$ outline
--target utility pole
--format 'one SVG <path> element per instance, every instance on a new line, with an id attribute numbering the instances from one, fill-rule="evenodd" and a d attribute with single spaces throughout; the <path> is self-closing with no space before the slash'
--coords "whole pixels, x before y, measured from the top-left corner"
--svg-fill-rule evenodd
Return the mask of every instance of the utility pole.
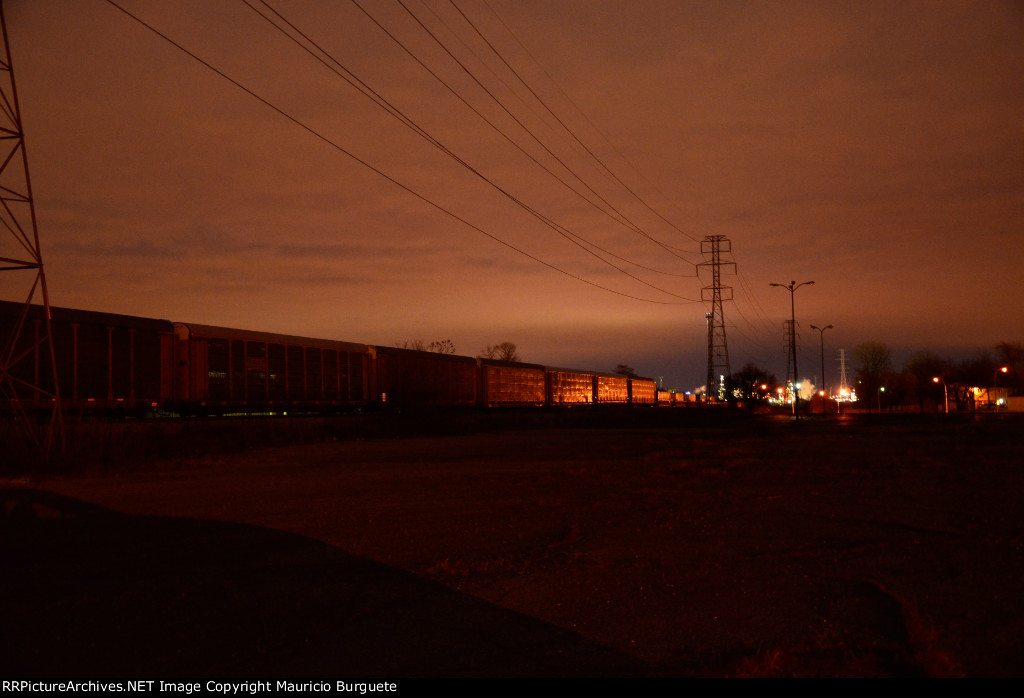
<path id="1" fill-rule="evenodd" d="M 806 285 L 814 285 L 814 281 L 802 282 L 798 284 L 793 280 L 788 286 L 776 283 L 768 284 L 773 287 L 782 287 L 789 291 L 791 295 L 791 319 L 792 331 L 790 334 L 790 346 L 791 360 L 793 371 L 793 406 L 794 418 L 799 419 L 798 409 L 799 395 L 797 391 L 798 376 L 796 348 L 795 298 L 795 291 L 800 287 Z"/>
<path id="2" fill-rule="evenodd" d="M 9 236 L 0 231 L 0 271 L 17 274 L 26 278 L 21 310 L 0 321 L 0 400 L 8 401 L 45 459 L 55 445 L 63 452 L 64 444 L 56 357 L 53 349 L 50 307 L 30 181 L 27 157 L 2 0 L 0 0 L 0 34 L 4 43 L 0 55 L 0 229 L 6 230 Z M 25 408 L 51 407 L 50 423 L 44 435 L 39 435 Z M 42 312 L 33 312 L 33 301 L 38 294 L 42 302 Z"/>
<path id="3" fill-rule="evenodd" d="M 794 357 L 793 349 L 795 346 L 795 329 L 793 320 L 783 320 L 784 332 L 784 350 L 786 355 L 787 365 L 787 370 L 786 377 L 790 387 L 790 393 L 793 394 L 795 387 L 795 379 L 791 376 L 795 376 Z"/>
<path id="4" fill-rule="evenodd" d="M 827 395 L 826 382 L 824 372 L 824 362 L 823 337 L 824 331 L 835 328 L 830 324 L 822 328 L 811 324 L 810 328 L 819 331 L 821 343 L 821 378 L 822 386 L 825 390 Z"/>
<path id="5" fill-rule="evenodd" d="M 736 267 L 735 262 L 723 262 L 721 258 L 722 254 L 731 252 L 731 243 L 725 235 L 706 236 L 701 243 L 701 251 L 706 260 L 697 265 L 699 273 L 701 268 L 710 268 L 712 276 L 711 284 L 702 288 L 702 301 L 711 302 L 711 310 L 706 316 L 708 323 L 708 349 L 707 392 L 710 396 L 715 391 L 719 399 L 725 398 L 726 378 L 731 374 L 722 304 L 723 300 L 733 300 L 732 287 L 721 285 L 722 267 L 731 267 L 734 274 Z M 721 376 L 717 390 L 713 388 L 717 376 Z"/>

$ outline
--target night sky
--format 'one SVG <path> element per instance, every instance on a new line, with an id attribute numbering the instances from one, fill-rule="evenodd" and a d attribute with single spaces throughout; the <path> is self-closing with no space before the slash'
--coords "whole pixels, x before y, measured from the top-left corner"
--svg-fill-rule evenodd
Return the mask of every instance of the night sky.
<path id="1" fill-rule="evenodd" d="M 524 361 L 604 371 L 624 362 L 671 387 L 689 390 L 704 383 L 706 344 L 700 240 L 711 234 L 729 237 L 738 274 L 724 276 L 736 299 L 724 305 L 732 370 L 752 361 L 784 378 L 783 320 L 790 316 L 790 294 L 768 283 L 817 282 L 796 292 L 802 376 L 819 374 L 819 337 L 809 324 L 836 326 L 825 334 L 828 382 L 838 381 L 837 350 L 873 340 L 891 345 L 897 364 L 917 348 L 959 359 L 1003 341 L 1024 341 L 1024 4 L 1017 2 L 743 2 L 506 0 L 271 0 L 272 7 L 327 52 L 326 67 L 252 9 L 283 22 L 258 0 L 119 0 L 119 4 L 264 100 L 248 94 L 103 0 L 5 0 L 4 6 L 51 300 L 53 305 L 376 344 L 452 339 L 458 354 L 475 355 L 486 345 L 512 340 Z M 372 89 L 406 120 L 399 120 L 341 79 L 339 64 Z M 19 298 L 17 274 L 0 279 L 0 298 Z"/>

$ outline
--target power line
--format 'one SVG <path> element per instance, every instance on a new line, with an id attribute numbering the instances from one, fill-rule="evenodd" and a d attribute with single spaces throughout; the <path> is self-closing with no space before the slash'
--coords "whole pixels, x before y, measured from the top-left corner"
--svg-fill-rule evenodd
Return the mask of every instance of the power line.
<path id="1" fill-rule="evenodd" d="M 493 53 L 569 135 L 601 168 L 638 201 L 654 214 L 670 225 L 672 224 L 651 207 L 640 197 L 603 162 L 552 109 L 548 105 L 483 34 L 477 26 L 459 7 L 453 0 L 448 1 Z M 658 245 L 671 252 L 673 248 L 662 243 L 651 236 L 642 233 Z"/>
<path id="2" fill-rule="evenodd" d="M 674 256 L 692 264 L 691 261 L 677 254 L 645 232 L 607 200 L 584 180 L 542 141 L 471 71 L 464 64 L 436 35 L 417 15 L 410 10 L 403 0 L 395 0 L 423 30 L 462 70 L 478 87 L 536 143 L 540 147 L 580 183 L 618 216 L 621 222 L 628 228 L 657 244 Z M 351 1 L 369 17 L 374 18 L 355 0 Z M 390 32 L 386 32 L 393 40 L 398 41 Z M 411 51 L 398 42 L 411 55 Z M 431 75 L 437 76 L 431 71 Z M 373 21 L 380 26 L 379 22 Z"/>
<path id="3" fill-rule="evenodd" d="M 605 264 L 646 286 L 681 300 L 691 300 L 650 283 L 618 266 L 597 254 L 592 248 L 599 250 L 611 256 L 644 269 L 674 276 L 680 276 L 641 265 L 618 255 L 575 233 L 527 204 L 473 166 L 429 133 L 355 75 L 306 34 L 273 8 L 264 0 L 259 1 L 346 74 L 342 75 L 323 59 L 250 4 L 248 0 L 240 0 L 247 6 L 301 48 L 366 96 L 371 97 L 364 89 L 373 94 L 370 99 L 467 170 L 551 229 Z M 346 75 L 351 77 L 360 84 L 356 86 Z"/>
<path id="4" fill-rule="evenodd" d="M 624 297 L 644 302 L 668 305 L 679 305 L 684 303 L 648 299 L 612 289 L 577 275 L 531 254 L 519 248 L 476 225 L 389 175 L 277 106 L 204 60 L 154 27 L 111 0 L 106 0 L 107 3 L 239 89 L 326 144 L 428 205 L 506 247 L 532 260 L 564 275 L 599 289 Z M 696 302 L 686 299 L 687 303 Z"/>
<path id="5" fill-rule="evenodd" d="M 610 140 L 601 133 L 585 113 L 558 84 L 526 47 L 522 43 L 508 25 L 486 0 L 482 0 L 488 9 L 499 21 L 509 34 L 569 102 L 587 121 L 592 127 L 639 176 L 644 177 L 639 171 L 614 145 Z M 538 101 L 553 115 L 566 130 L 600 165 L 611 177 L 621 185 L 635 198 L 656 216 L 683 236 L 695 242 L 700 242 L 689 233 L 680 228 L 650 205 L 622 180 L 576 136 L 574 132 L 566 126 L 562 122 L 547 105 L 544 101 L 537 97 Z M 453 0 L 448 1 L 458 9 Z"/>

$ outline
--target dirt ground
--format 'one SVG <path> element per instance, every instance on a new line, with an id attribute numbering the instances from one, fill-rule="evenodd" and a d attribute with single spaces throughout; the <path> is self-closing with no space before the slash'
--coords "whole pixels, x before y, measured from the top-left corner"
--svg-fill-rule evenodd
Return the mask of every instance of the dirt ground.
<path id="1" fill-rule="evenodd" d="M 1024 438 L 1021 419 L 829 418 L 734 417 L 708 422 L 682 416 L 674 424 L 627 428 L 534 429 L 403 439 L 343 440 L 147 464 L 127 472 L 0 481 L 3 504 L 0 669 L 4 676 L 348 676 L 1018 676 L 1024 673 Z"/>

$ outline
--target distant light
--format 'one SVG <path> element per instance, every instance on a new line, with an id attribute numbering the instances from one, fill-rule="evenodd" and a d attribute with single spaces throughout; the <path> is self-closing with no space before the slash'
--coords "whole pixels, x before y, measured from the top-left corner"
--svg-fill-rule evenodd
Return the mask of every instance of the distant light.
<path id="1" fill-rule="evenodd" d="M 826 391 L 822 390 L 820 392 L 819 390 L 819 395 L 823 397 L 825 396 L 825 392 Z"/>
<path id="2" fill-rule="evenodd" d="M 933 377 L 933 379 L 932 379 L 934 383 L 939 383 L 940 381 L 941 380 L 937 377 Z"/>

